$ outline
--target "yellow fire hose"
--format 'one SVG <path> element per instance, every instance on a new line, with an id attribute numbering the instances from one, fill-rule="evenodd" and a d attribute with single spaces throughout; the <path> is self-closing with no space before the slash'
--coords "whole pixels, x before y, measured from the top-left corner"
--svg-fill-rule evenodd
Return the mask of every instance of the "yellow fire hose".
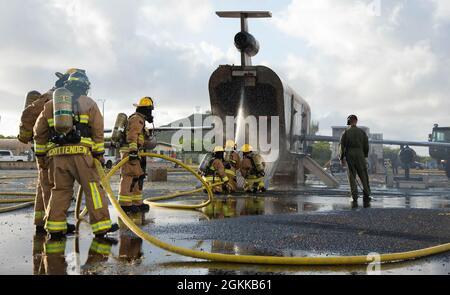
<path id="1" fill-rule="evenodd" d="M 35 196 L 35 193 L 33 192 L 0 192 L 0 195 L 9 196 Z"/>
<path id="2" fill-rule="evenodd" d="M 77 221 L 80 221 L 87 213 L 87 208 L 85 208 L 80 212 L 82 200 L 83 190 L 82 192 L 82 188 L 80 185 L 77 195 L 75 209 L 75 217 Z"/>
<path id="3" fill-rule="evenodd" d="M 28 207 L 34 205 L 34 201 L 30 202 L 26 202 L 22 204 L 15 205 L 6 207 L 1 207 L 0 209 L 0 213 L 3 213 L 12 211 Z"/>
<path id="4" fill-rule="evenodd" d="M 372 263 L 376 258 L 365 256 L 345 256 L 323 257 L 287 257 L 223 254 L 194 250 L 169 244 L 160 240 L 146 232 L 142 231 L 124 212 L 116 199 L 109 182 L 111 178 L 128 160 L 128 157 L 121 161 L 106 175 L 100 163 L 96 160 L 96 166 L 102 178 L 102 184 L 113 206 L 117 211 L 122 220 L 136 235 L 145 240 L 160 248 L 170 252 L 189 257 L 219 262 L 257 264 L 282 265 L 357 265 Z M 450 250 L 450 243 L 440 245 L 423 249 L 405 252 L 386 254 L 381 254 L 379 258 L 380 262 L 389 263 L 413 259 L 445 252 Z M 209 204 L 213 198 L 213 194 L 211 188 L 194 170 L 178 160 L 163 155 L 148 153 L 142 153 L 141 156 L 159 158 L 175 163 L 182 167 L 194 175 L 197 179 L 201 181 L 208 194 L 208 201 L 195 205 L 165 204 L 163 207 L 177 209 L 189 209 L 200 208 Z M 167 199 L 167 197 L 158 197 L 160 198 L 146 199 L 147 203 L 155 205 L 154 201 L 157 199 Z"/>
<path id="5" fill-rule="evenodd" d="M 0 207 L 0 213 L 4 213 L 24 208 L 31 206 L 34 204 L 35 199 L 34 197 L 33 198 L 29 198 L 7 199 L 0 199 L 0 204 L 19 203 L 24 203 L 5 207 Z M 15 192 L 0 192 L 0 195 L 7 196 L 35 196 L 35 193 Z"/>
<path id="6" fill-rule="evenodd" d="M 160 248 L 170 252 L 189 257 L 218 262 L 229 263 L 261 264 L 274 265 L 362 265 L 370 263 L 375 259 L 367 256 L 345 256 L 323 257 L 287 257 L 223 254 L 194 250 L 177 246 L 164 242 L 149 234 L 141 230 L 125 213 L 120 206 L 114 195 L 109 183 L 111 178 L 128 160 L 128 157 L 121 161 L 106 175 L 100 163 L 96 161 L 96 166 L 99 173 L 102 178 L 101 182 L 113 206 L 117 211 L 122 220 L 136 235 L 145 240 Z M 194 175 L 202 183 L 203 187 L 198 189 L 185 192 L 179 192 L 165 196 L 146 199 L 145 203 L 155 206 L 176 209 L 198 209 L 206 206 L 210 204 L 214 197 L 212 190 L 212 186 L 205 182 L 192 168 L 177 160 L 163 155 L 148 153 L 142 153 L 141 156 L 160 158 L 177 164 Z M 387 254 L 381 254 L 379 258 L 379 262 L 390 263 L 419 258 L 445 252 L 450 251 L 450 243 L 412 251 Z M 205 189 L 208 195 L 208 200 L 201 203 L 192 205 L 161 203 L 155 203 L 158 201 L 171 199 L 199 192 Z M 18 209 L 33 205 L 35 198 L 23 198 L 21 199 L 10 199 L 0 200 L 0 203 L 25 203 L 4 208 L 0 208 L 0 213 Z M 80 213 L 82 191 L 80 187 L 78 194 L 76 208 L 76 217 L 80 221 L 87 212 L 86 208 Z M 1 192 L 0 195 L 15 196 L 34 196 L 34 193 Z"/>

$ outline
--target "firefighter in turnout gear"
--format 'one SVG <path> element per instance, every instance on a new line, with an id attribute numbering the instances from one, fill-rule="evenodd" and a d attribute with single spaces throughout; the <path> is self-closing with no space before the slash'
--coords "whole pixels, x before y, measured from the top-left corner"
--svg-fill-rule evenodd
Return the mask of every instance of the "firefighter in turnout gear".
<path id="1" fill-rule="evenodd" d="M 154 108 L 153 100 L 149 97 L 143 97 L 138 104 L 134 104 L 136 107 L 136 112 L 128 118 L 127 125 L 125 129 L 123 143 L 120 149 L 122 159 L 128 156 L 129 160 L 121 169 L 121 176 L 119 197 L 119 201 L 122 208 L 126 213 L 149 212 L 149 206 L 143 203 L 143 197 L 142 193 L 143 187 L 143 181 L 145 177 L 145 173 L 144 169 L 146 162 L 146 158 L 140 158 L 138 154 L 144 147 L 145 137 L 146 133 L 145 122 L 153 123 L 153 119 L 152 112 Z"/>
<path id="2" fill-rule="evenodd" d="M 215 193 L 221 193 L 225 191 L 229 191 L 230 189 L 228 186 L 229 179 L 225 171 L 225 167 L 223 163 L 224 159 L 224 150 L 222 146 L 216 146 L 214 149 L 212 158 L 209 162 L 205 172 L 203 172 L 203 178 L 207 183 L 211 185 L 223 182 L 223 184 L 214 186 L 211 190 Z"/>
<path id="3" fill-rule="evenodd" d="M 265 168 L 265 163 L 260 155 L 253 151 L 252 146 L 248 144 L 244 144 L 241 149 L 243 155 L 240 169 L 241 173 L 245 180 L 244 187 L 244 192 L 251 192 L 255 193 L 258 191 L 264 192 L 265 190 L 264 178 L 265 174 L 264 170 Z"/>
<path id="4" fill-rule="evenodd" d="M 351 190 L 352 201 L 356 203 L 358 198 L 358 189 L 356 176 L 358 175 L 362 183 L 363 188 L 364 202 L 368 202 L 371 200 L 370 195 L 371 191 L 370 189 L 366 158 L 368 158 L 369 148 L 368 136 L 364 131 L 356 126 L 358 121 L 357 117 L 354 115 L 350 115 L 347 119 L 347 125 L 349 126 L 344 132 L 340 141 L 340 158 L 342 166 L 348 165 L 348 178 Z"/>
<path id="5" fill-rule="evenodd" d="M 237 188 L 237 181 L 236 172 L 239 170 L 240 166 L 240 158 L 236 150 L 236 143 L 232 140 L 227 140 L 225 146 L 225 153 L 224 160 L 225 172 L 227 175 L 229 179 L 228 186 L 230 193 L 236 192 Z"/>
<path id="6" fill-rule="evenodd" d="M 108 207 L 108 202 L 103 189 L 100 185 L 100 178 L 96 170 L 94 158 L 104 163 L 103 155 L 104 151 L 104 127 L 103 118 L 95 101 L 86 95 L 90 86 L 88 78 L 83 72 L 77 71 L 69 76 L 64 88 L 59 88 L 54 91 L 53 100 L 46 103 L 42 112 L 39 116 L 34 127 L 35 153 L 37 157 L 50 157 L 50 180 L 53 184 L 46 216 L 45 228 L 52 238 L 59 238 L 70 231 L 67 222 L 67 211 L 70 205 L 73 194 L 75 180 L 80 184 L 86 198 L 86 204 L 93 233 L 98 237 L 117 230 L 119 225 L 111 223 Z"/>
<path id="7" fill-rule="evenodd" d="M 54 87 L 44 94 L 42 95 L 37 91 L 31 91 L 27 94 L 25 108 L 22 113 L 20 126 L 19 127 L 20 132 L 18 136 L 18 140 L 23 143 L 26 144 L 33 141 L 33 129 L 38 117 L 43 110 L 46 103 L 51 100 L 55 89 L 62 86 L 70 74 L 78 70 L 79 69 L 68 69 L 65 74 L 55 73 L 58 78 Z M 45 156 L 36 157 L 37 161 L 38 175 L 34 213 L 34 222 L 37 232 L 45 232 L 44 225 L 44 220 L 46 209 L 50 196 L 52 185 L 49 180 L 49 173 L 50 159 Z M 70 229 L 74 229 L 74 225 L 69 225 Z"/>

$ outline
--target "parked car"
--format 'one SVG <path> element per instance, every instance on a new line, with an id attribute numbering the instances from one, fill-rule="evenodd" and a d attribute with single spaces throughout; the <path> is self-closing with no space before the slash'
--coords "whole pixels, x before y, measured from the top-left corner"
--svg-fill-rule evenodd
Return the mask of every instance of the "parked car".
<path id="1" fill-rule="evenodd" d="M 7 161 L 12 162 L 24 162 L 28 161 L 29 157 L 26 155 L 19 156 L 15 156 L 11 150 L 0 150 L 0 161 L 5 162 Z"/>
<path id="2" fill-rule="evenodd" d="M 105 156 L 107 155 L 104 156 L 105 162 L 105 166 L 107 169 L 111 169 L 116 163 L 116 157 L 114 156 Z"/>

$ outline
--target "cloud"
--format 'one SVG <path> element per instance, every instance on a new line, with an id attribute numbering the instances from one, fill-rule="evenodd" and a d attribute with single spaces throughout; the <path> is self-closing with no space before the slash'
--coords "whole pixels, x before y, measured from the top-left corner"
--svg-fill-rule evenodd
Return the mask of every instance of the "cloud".
<path id="1" fill-rule="evenodd" d="M 124 110 L 129 113 L 133 110 L 132 103 L 146 95 L 154 97 L 159 112 L 170 114 L 157 117 L 157 123 L 166 123 L 176 118 L 175 115 L 189 115 L 197 104 L 207 110 L 209 103 L 207 86 L 209 75 L 219 62 L 224 62 L 229 59 L 227 53 L 204 39 L 202 33 L 204 26 L 213 16 L 213 10 L 209 1 L 205 0 L 159 1 L 120 1 L 102 0 L 50 1 L 38 0 L 31 1 L 27 10 L 23 11 L 23 5 L 15 1 L 4 1 L 0 14 L 0 36 L 4 42 L 0 45 L 0 92 L 2 101 L 10 107 L 9 117 L 19 116 L 23 104 L 22 97 L 31 89 L 45 91 L 51 87 L 55 79 L 52 73 L 76 66 L 86 69 L 92 83 L 91 97 L 106 100 L 106 124 L 111 125 L 114 121 L 115 114 Z M 8 125 L 16 127 L 8 128 L 1 121 L 0 126 L 0 133 L 15 134 L 19 123 Z"/>
<path id="2" fill-rule="evenodd" d="M 450 103 L 448 99 L 450 70 L 448 51 L 444 50 L 448 45 L 448 38 L 442 35 L 449 30 L 443 24 L 450 16 L 444 13 L 448 7 L 447 1 L 435 1 L 438 5 L 425 1 L 359 1 L 351 0 L 333 1 L 329 0 L 307 1 L 293 0 L 289 6 L 274 18 L 274 24 L 288 37 L 304 41 L 308 45 L 307 54 L 289 53 L 284 64 L 279 67 L 280 71 L 288 73 L 288 80 L 301 95 L 305 96 L 312 106 L 313 116 L 321 121 L 321 127 L 325 134 L 331 125 L 342 125 L 347 114 L 358 113 L 362 124 L 369 126 L 373 132 L 383 132 L 386 138 L 418 140 L 425 140 L 434 123 L 450 125 L 448 114 Z M 378 5 L 379 14 L 374 13 L 374 5 Z"/>
<path id="3" fill-rule="evenodd" d="M 21 1 L 0 0 L 0 99 L 3 105 L 1 111 L 0 134 L 16 134 L 25 94 L 32 89 L 46 91 L 55 81 L 53 73 L 74 66 L 86 69 L 92 82 L 92 98 L 106 99 L 106 125 L 112 125 L 116 114 L 121 111 L 129 113 L 133 110 L 132 103 L 145 95 L 153 96 L 157 107 L 156 124 L 163 124 L 193 112 L 196 105 L 209 109 L 208 78 L 219 63 L 239 64 L 239 56 L 230 41 L 238 24 L 221 23 L 214 13 L 217 8 L 229 10 L 237 1 L 222 3 L 205 0 L 131 0 L 126 2 L 118 0 L 41 0 L 27 1 L 27 10 Z M 425 140 L 434 123 L 450 125 L 448 116 L 450 85 L 450 7 L 447 0 L 401 0 L 397 1 L 375 0 L 294 0 L 289 2 L 274 1 L 272 27 L 268 25 L 270 20 L 251 22 L 252 31 L 263 41 L 261 53 L 254 60 L 270 66 L 287 79 L 291 86 L 311 104 L 314 118 L 319 120 L 323 134 L 329 133 L 330 125 L 341 125 L 349 113 L 358 113 L 362 124 L 367 125 L 375 132 L 384 132 L 385 138 Z M 263 5 L 270 9 L 267 0 Z M 255 1 L 252 5 L 262 5 Z"/>

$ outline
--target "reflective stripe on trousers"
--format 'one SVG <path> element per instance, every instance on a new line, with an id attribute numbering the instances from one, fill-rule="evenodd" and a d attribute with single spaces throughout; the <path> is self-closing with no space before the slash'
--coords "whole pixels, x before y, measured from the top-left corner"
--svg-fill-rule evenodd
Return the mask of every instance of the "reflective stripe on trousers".
<path id="1" fill-rule="evenodd" d="M 45 225 L 45 230 L 46 228 L 49 232 L 53 232 L 66 231 L 67 229 L 67 222 L 65 221 L 59 222 L 47 220 L 46 224 Z"/>
<path id="2" fill-rule="evenodd" d="M 45 254 L 53 254 L 64 253 L 66 245 L 66 240 L 60 241 L 51 241 L 51 240 L 44 244 L 44 250 Z"/>
<path id="3" fill-rule="evenodd" d="M 98 189 L 96 182 L 90 182 L 89 184 L 90 186 L 92 198 L 93 199 L 94 209 L 100 209 L 103 207 L 102 204 L 101 196 Z"/>
<path id="4" fill-rule="evenodd" d="M 263 182 L 263 178 L 262 177 L 250 176 L 244 180 L 249 184 L 253 184 Z"/>
<path id="5" fill-rule="evenodd" d="M 133 201 L 133 200 L 132 196 L 119 195 L 118 199 L 120 201 L 118 202 L 123 202 L 128 203 Z"/>
<path id="6" fill-rule="evenodd" d="M 111 248 L 113 247 L 109 244 L 101 243 L 97 242 L 99 241 L 93 240 L 92 245 L 91 243 L 90 251 L 92 251 L 96 253 L 104 255 L 109 255 L 111 252 Z"/>
<path id="7" fill-rule="evenodd" d="M 110 229 L 112 225 L 112 221 L 111 220 L 107 220 L 105 221 L 101 221 L 91 225 L 93 233 L 95 234 L 96 233 L 108 230 Z"/>

